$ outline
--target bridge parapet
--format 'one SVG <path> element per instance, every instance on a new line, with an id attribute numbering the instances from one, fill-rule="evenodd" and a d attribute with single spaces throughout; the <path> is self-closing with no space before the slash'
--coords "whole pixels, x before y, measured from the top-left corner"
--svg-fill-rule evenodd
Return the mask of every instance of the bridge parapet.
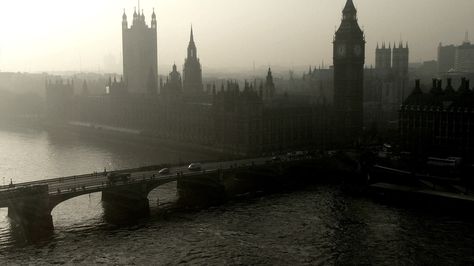
<path id="1" fill-rule="evenodd" d="M 147 170 L 139 169 L 135 173 L 133 169 L 128 170 L 114 171 L 120 177 L 111 178 L 108 172 L 65 177 L 18 184 L 14 188 L 0 189 L 0 207 L 9 207 L 9 215 L 30 225 L 36 225 L 42 228 L 52 228 L 51 212 L 58 204 L 72 198 L 92 193 L 101 192 L 105 210 L 121 210 L 126 213 L 137 214 L 147 214 L 149 210 L 148 195 L 150 191 L 161 185 L 178 180 L 178 190 L 181 195 L 199 195 L 218 199 L 223 197 L 230 191 L 244 192 L 248 191 L 248 187 L 256 187 L 260 188 L 273 182 L 286 178 L 285 174 L 292 173 L 295 166 L 300 168 L 311 164 L 314 159 L 310 156 L 294 159 L 282 156 L 240 160 L 223 162 L 213 162 L 202 164 L 202 170 L 193 171 L 185 166 L 170 167 L 168 173 L 160 175 L 157 169 Z"/>

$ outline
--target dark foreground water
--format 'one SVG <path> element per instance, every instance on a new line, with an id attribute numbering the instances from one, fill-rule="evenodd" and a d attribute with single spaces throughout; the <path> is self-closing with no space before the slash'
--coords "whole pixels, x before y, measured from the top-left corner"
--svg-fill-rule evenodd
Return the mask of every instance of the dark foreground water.
<path id="1" fill-rule="evenodd" d="M 402 208 L 382 204 L 369 198 L 351 196 L 336 185 L 321 185 L 286 193 L 244 198 L 218 206 L 196 211 L 183 210 L 176 207 L 176 184 L 169 184 L 153 191 L 150 195 L 151 217 L 125 226 L 110 225 L 105 221 L 99 193 L 80 197 L 62 203 L 53 211 L 54 233 L 50 238 L 34 243 L 28 242 L 6 217 L 7 209 L 0 209 L 0 264 L 135 264 L 139 265 L 174 264 L 189 264 L 222 265 L 226 264 L 279 265 L 316 264 L 427 265 L 474 265 L 474 222 L 469 216 L 450 213 L 432 208 Z M 186 160 L 212 159 L 195 154 L 148 148 L 46 133 L 39 130 L 10 129 L 0 129 L 0 177 L 13 177 L 15 182 L 32 180 L 61 175 L 99 171 L 105 167 L 110 169 Z"/>

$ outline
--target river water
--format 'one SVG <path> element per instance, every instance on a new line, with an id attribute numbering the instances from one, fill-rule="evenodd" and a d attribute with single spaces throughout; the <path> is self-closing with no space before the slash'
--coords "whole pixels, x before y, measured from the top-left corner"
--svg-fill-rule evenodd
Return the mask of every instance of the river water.
<path id="1" fill-rule="evenodd" d="M 214 207 L 198 210 L 184 210 L 176 206 L 176 183 L 172 183 L 154 190 L 150 195 L 151 217 L 120 226 L 110 224 L 105 221 L 99 193 L 83 196 L 64 202 L 54 209 L 52 214 L 55 228 L 53 235 L 40 241 L 31 241 L 24 237 L 21 232 L 7 217 L 7 209 L 0 209 L 0 261 L 1 265 L 18 264 L 125 264 L 129 265 L 194 264 L 217 265 L 231 264 L 274 265 L 344 265 L 348 264 L 393 265 L 474 265 L 474 221 L 466 215 L 421 208 L 396 207 L 390 204 L 384 204 L 367 197 L 351 196 L 338 185 L 316 185 L 290 192 L 252 197 L 246 197 Z M 46 132 L 40 129 L 9 128 L 0 128 L 0 182 L 21 182 L 53 177 L 114 169 L 183 161 L 195 161 L 213 159 L 209 156 L 122 143 L 107 142 L 69 135 Z"/>

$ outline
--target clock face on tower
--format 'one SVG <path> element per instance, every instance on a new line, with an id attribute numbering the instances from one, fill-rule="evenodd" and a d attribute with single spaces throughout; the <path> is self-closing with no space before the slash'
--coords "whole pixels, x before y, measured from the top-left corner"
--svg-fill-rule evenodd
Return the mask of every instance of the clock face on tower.
<path id="1" fill-rule="evenodd" d="M 337 55 L 340 57 L 342 57 L 346 55 L 346 46 L 343 44 L 339 44 L 337 47 Z"/>
<path id="2" fill-rule="evenodd" d="M 361 45 L 355 45 L 354 48 L 354 53 L 356 56 L 360 56 L 362 53 L 362 49 Z"/>

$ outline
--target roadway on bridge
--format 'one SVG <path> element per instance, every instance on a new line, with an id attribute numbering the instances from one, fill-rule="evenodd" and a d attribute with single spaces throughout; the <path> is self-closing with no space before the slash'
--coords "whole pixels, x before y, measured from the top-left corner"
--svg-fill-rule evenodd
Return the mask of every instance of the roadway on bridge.
<path id="1" fill-rule="evenodd" d="M 127 173 L 131 175 L 126 182 L 115 182 L 119 185 L 124 185 L 128 183 L 132 183 L 146 181 L 172 181 L 177 180 L 178 174 L 185 176 L 191 175 L 205 171 L 215 171 L 219 169 L 224 170 L 240 167 L 248 167 L 252 165 L 262 165 L 272 160 L 272 157 L 265 157 L 261 158 L 238 160 L 222 162 L 212 162 L 202 164 L 202 169 L 198 171 L 190 171 L 187 166 L 169 167 L 169 174 L 161 175 L 159 174 L 159 170 L 151 171 L 138 171 L 134 170 L 128 171 L 124 170 L 119 173 Z M 93 173 L 89 174 L 48 179 L 31 182 L 15 184 L 13 187 L 7 186 L 0 188 L 0 193 L 2 192 L 14 190 L 20 188 L 42 185 L 48 185 L 50 195 L 51 194 L 65 194 L 73 192 L 77 190 L 96 190 L 100 191 L 103 188 L 107 187 L 109 173 L 105 172 Z"/>

